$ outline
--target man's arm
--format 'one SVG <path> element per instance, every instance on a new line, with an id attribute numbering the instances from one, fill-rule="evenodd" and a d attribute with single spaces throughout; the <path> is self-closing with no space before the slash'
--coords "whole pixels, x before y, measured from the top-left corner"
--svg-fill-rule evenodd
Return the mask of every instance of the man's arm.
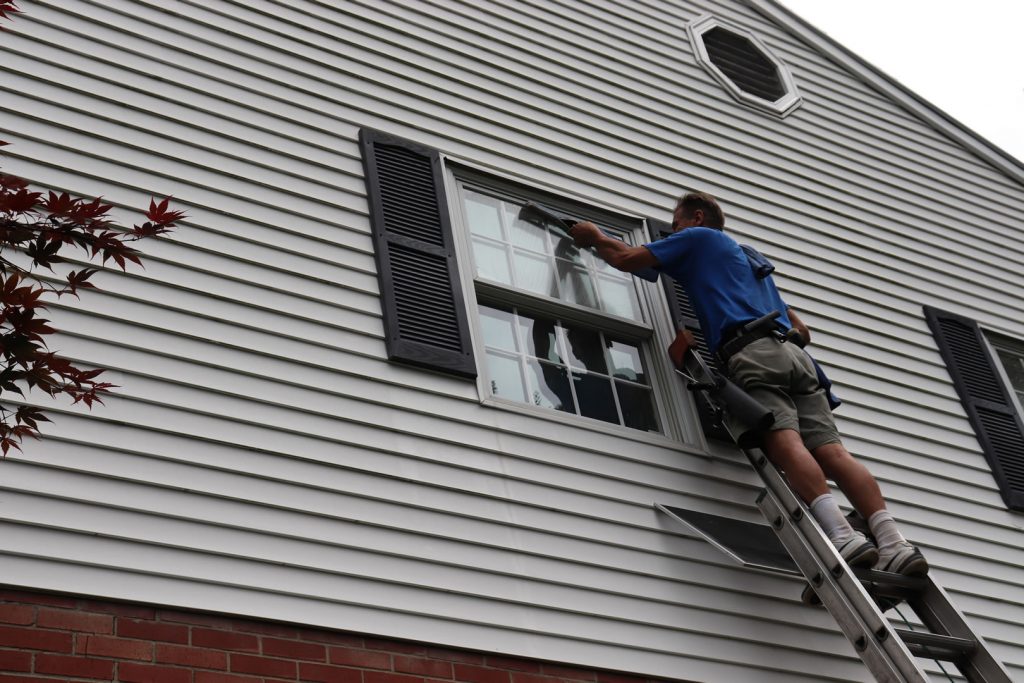
<path id="1" fill-rule="evenodd" d="M 656 257 L 644 246 L 630 246 L 619 240 L 607 236 L 594 224 L 590 222 L 581 222 L 574 225 L 569 232 L 578 247 L 594 247 L 599 257 L 615 268 L 625 272 L 631 272 L 660 265 Z"/>
<path id="2" fill-rule="evenodd" d="M 787 308 L 786 313 L 794 328 L 799 332 L 803 339 L 805 345 L 809 345 L 811 340 L 809 328 L 803 322 L 792 308 Z"/>

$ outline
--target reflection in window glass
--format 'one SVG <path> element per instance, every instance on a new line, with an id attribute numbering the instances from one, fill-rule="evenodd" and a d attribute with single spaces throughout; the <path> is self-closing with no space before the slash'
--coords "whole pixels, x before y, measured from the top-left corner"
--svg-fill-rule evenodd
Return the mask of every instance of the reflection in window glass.
<path id="1" fill-rule="evenodd" d="M 631 276 L 611 268 L 589 250 L 578 249 L 561 226 L 540 226 L 517 219 L 521 203 L 492 196 L 463 187 L 462 196 L 466 220 L 473 237 L 472 248 L 478 277 L 614 315 L 642 321 L 637 292 Z"/>
<path id="2" fill-rule="evenodd" d="M 1015 392 L 1021 405 L 1024 406 L 1024 344 L 1020 351 L 1012 350 L 1008 348 L 997 348 L 997 353 L 1003 365 L 1011 385 L 1011 389 Z"/>
<path id="3" fill-rule="evenodd" d="M 478 275 L 487 279 L 510 285 L 513 283 L 506 252 L 500 246 L 477 239 L 473 239 L 473 247 Z"/>
<path id="4" fill-rule="evenodd" d="M 493 395 L 521 402 L 525 401 L 525 391 L 520 364 L 515 356 L 511 355 L 499 354 L 489 350 L 487 354 L 488 373 L 491 391 Z"/>
<path id="5" fill-rule="evenodd" d="M 487 360 L 488 381 L 494 396 L 548 409 L 561 411 L 645 431 L 659 431 L 651 388 L 644 367 L 640 345 L 623 339 L 611 339 L 603 332 L 565 324 L 555 319 L 525 312 L 513 307 L 501 309 L 481 304 L 480 309 Z"/>
<path id="6" fill-rule="evenodd" d="M 498 199 L 466 190 L 464 200 L 467 223 L 472 233 L 497 240 L 503 239 L 500 215 L 501 206 L 502 202 Z"/>

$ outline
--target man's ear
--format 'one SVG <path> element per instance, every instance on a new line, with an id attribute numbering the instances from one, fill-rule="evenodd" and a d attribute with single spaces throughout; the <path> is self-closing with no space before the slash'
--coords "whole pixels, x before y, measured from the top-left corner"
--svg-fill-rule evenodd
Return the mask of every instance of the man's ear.
<path id="1" fill-rule="evenodd" d="M 701 209 L 695 209 L 692 214 L 692 219 L 695 221 L 693 225 L 700 226 L 704 225 L 705 219 L 705 212 Z"/>

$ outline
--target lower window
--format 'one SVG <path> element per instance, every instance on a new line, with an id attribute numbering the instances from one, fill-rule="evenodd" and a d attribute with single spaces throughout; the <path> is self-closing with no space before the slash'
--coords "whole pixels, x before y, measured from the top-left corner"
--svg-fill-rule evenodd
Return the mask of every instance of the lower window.
<path id="1" fill-rule="evenodd" d="M 641 344 L 620 339 L 599 330 L 570 325 L 556 319 L 528 313 L 514 307 L 481 305 L 479 311 L 486 358 L 486 372 L 492 396 L 648 431 L 659 431 L 648 373 L 645 369 Z"/>

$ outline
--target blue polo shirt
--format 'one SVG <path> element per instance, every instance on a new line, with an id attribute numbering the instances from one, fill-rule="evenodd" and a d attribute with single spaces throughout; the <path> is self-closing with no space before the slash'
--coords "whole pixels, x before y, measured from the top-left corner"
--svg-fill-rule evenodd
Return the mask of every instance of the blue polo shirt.
<path id="1" fill-rule="evenodd" d="M 657 241 L 645 245 L 659 261 L 657 269 L 677 280 L 686 291 L 696 312 L 709 349 L 713 352 L 717 351 L 725 331 L 737 325 L 755 320 L 776 310 L 781 314 L 777 321 L 787 329 L 791 327 L 786 311 L 786 307 L 770 275 L 760 280 L 756 277 L 745 254 L 737 242 L 720 230 L 704 227 L 689 227 Z"/>

